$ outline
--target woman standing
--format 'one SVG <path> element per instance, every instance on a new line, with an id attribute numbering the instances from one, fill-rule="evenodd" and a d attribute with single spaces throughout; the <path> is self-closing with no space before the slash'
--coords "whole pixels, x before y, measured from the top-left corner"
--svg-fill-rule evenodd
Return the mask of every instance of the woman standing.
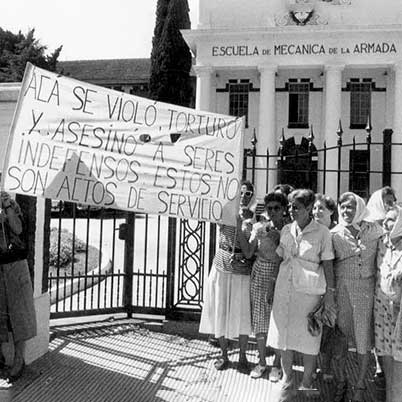
<path id="1" fill-rule="evenodd" d="M 254 192 L 253 184 L 245 180 L 241 187 L 241 210 L 236 227 L 224 225 L 220 225 L 218 250 L 214 258 L 206 289 L 206 294 L 200 322 L 200 332 L 214 335 L 218 340 L 223 356 L 215 362 L 215 369 L 222 370 L 229 368 L 228 347 L 228 339 L 239 337 L 239 344 L 240 348 L 238 370 L 242 372 L 248 372 L 248 362 L 246 356 L 248 337 L 251 331 L 250 294 L 250 276 L 252 261 L 246 258 L 241 247 L 239 237 L 241 231 L 248 240 L 250 236 L 253 221 L 249 220 L 252 214 L 249 208 L 252 203 Z"/>
<path id="2" fill-rule="evenodd" d="M 21 210 L 16 202 L 5 192 L 1 192 L 0 231 L 0 343 L 8 342 L 8 333 L 12 332 L 14 347 L 14 357 L 12 366 L 8 368 L 7 377 L 13 381 L 20 377 L 24 368 L 24 342 L 36 335 L 36 320 L 34 306 L 32 286 L 27 261 L 27 246 L 21 237 L 23 231 Z M 0 362 L 4 366 L 4 357 L 0 352 Z"/>
<path id="3" fill-rule="evenodd" d="M 333 287 L 333 275 L 332 266 L 333 254 L 331 237 L 329 229 L 312 219 L 312 212 L 315 196 L 311 190 L 301 189 L 292 192 L 289 197 L 291 215 L 294 221 L 283 228 L 277 253 L 283 260 L 280 266 L 275 291 L 268 337 L 268 345 L 280 350 L 283 375 L 282 384 L 283 389 L 290 388 L 293 380 L 292 364 L 295 350 L 303 354 L 304 372 L 299 391 L 307 391 L 306 395 L 315 395 L 318 391 L 313 388 L 312 377 L 316 363 L 316 358 L 319 352 L 321 336 L 313 336 L 308 329 L 307 315 L 315 309 L 323 294 L 326 306 L 334 306 Z"/>
<path id="4" fill-rule="evenodd" d="M 266 370 L 266 344 L 275 283 L 278 272 L 280 259 L 276 253 L 276 249 L 279 245 L 280 233 L 283 226 L 288 202 L 286 197 L 281 193 L 271 192 L 264 197 L 264 207 L 266 215 L 268 219 L 255 223 L 248 244 L 241 243 L 243 248 L 248 251 L 245 254 L 247 258 L 252 258 L 256 253 L 256 259 L 253 265 L 251 275 L 251 306 L 252 326 L 253 332 L 256 337 L 259 356 L 259 362 L 250 373 L 252 378 L 260 378 Z M 276 354 L 273 366 L 268 379 L 276 383 L 280 378 L 279 355 Z M 241 242 L 247 242 L 242 235 Z"/>
<path id="5" fill-rule="evenodd" d="M 385 376 L 386 392 L 386 402 L 392 402 L 399 401 L 402 396 L 402 316 L 401 311 L 402 281 L 402 211 L 398 206 L 386 213 L 383 224 L 386 234 L 380 243 L 378 257 L 377 283 L 375 293 L 374 309 L 375 331 L 375 345 L 377 354 L 381 359 Z"/>
<path id="6" fill-rule="evenodd" d="M 367 204 L 367 207 L 369 214 L 366 220 L 372 222 L 378 222 L 381 226 L 387 212 L 393 208 L 396 202 L 396 196 L 394 191 L 391 187 L 387 186 L 374 192 L 371 196 Z"/>
<path id="7" fill-rule="evenodd" d="M 372 222 L 376 222 L 380 225 L 382 225 L 386 215 L 386 213 L 394 207 L 397 200 L 394 190 L 390 187 L 386 186 L 374 192 L 368 201 L 367 207 L 369 214 L 366 220 Z M 374 350 L 374 354 L 376 362 L 376 372 L 374 378 L 379 398 L 383 398 L 386 393 L 386 380 L 384 377 L 384 371 L 382 359 L 381 357 L 377 355 L 376 350 Z"/>
<path id="8" fill-rule="evenodd" d="M 332 231 L 335 256 L 334 269 L 336 280 L 336 298 L 338 306 L 337 324 L 347 339 L 349 347 L 356 347 L 358 356 L 358 365 L 359 369 L 357 382 L 354 387 L 353 401 L 363 401 L 365 387 L 364 382 L 367 371 L 369 359 L 369 352 L 373 346 L 373 310 L 377 247 L 379 239 L 383 232 L 381 227 L 376 223 L 365 221 L 368 211 L 362 198 L 350 191 L 341 195 L 338 205 L 339 213 L 339 224 Z"/>
<path id="9" fill-rule="evenodd" d="M 313 209 L 313 216 L 315 220 L 330 229 L 336 226 L 338 218 L 336 202 L 331 197 L 318 193 L 315 195 L 315 201 Z M 330 344 L 332 331 L 333 329 L 325 325 L 324 324 L 321 343 L 320 352 L 321 371 L 323 380 L 326 381 L 333 381 L 333 375 L 331 372 L 332 348 Z M 334 318 L 336 313 L 336 309 L 333 312 Z"/>

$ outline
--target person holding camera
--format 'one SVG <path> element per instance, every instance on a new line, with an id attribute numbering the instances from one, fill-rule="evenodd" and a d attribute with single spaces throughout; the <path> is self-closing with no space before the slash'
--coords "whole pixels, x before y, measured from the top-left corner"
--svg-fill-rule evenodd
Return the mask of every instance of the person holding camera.
<path id="1" fill-rule="evenodd" d="M 276 249 L 279 244 L 280 232 L 285 223 L 285 217 L 288 203 L 287 198 L 284 194 L 276 192 L 271 192 L 264 197 L 264 205 L 265 213 L 260 217 L 260 221 L 254 224 L 250 239 L 243 247 L 248 250 L 245 254 L 247 258 L 252 258 L 255 254 L 256 258 L 252 268 L 250 293 L 251 297 L 251 306 L 252 328 L 256 338 L 259 356 L 259 362 L 250 373 L 252 378 L 259 378 L 263 375 L 267 368 L 266 361 L 266 343 L 273 298 L 275 283 L 279 267 L 280 259 L 276 253 Z M 268 377 L 271 381 L 276 382 L 280 379 L 280 359 L 279 354 L 276 354 L 273 366 Z"/>
<path id="2" fill-rule="evenodd" d="M 14 357 L 12 365 L 8 368 L 5 364 L 5 359 L 0 347 L 0 367 L 5 368 L 9 380 L 14 381 L 22 375 L 24 368 L 24 349 L 25 341 L 35 336 L 37 331 L 32 286 L 27 260 L 27 245 L 23 238 L 26 231 L 23 226 L 23 220 L 20 206 L 5 192 L 1 192 L 0 227 L 0 345 L 9 341 L 9 333 L 11 333 L 14 346 Z"/>

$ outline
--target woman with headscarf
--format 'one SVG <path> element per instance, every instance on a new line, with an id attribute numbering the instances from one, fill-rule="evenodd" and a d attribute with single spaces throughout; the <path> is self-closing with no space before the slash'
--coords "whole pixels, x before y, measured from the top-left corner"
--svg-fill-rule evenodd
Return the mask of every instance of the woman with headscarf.
<path id="1" fill-rule="evenodd" d="M 240 206 L 241 206 L 237 222 L 237 226 L 219 225 L 219 238 L 218 249 L 215 255 L 207 283 L 204 304 L 202 311 L 199 331 L 202 333 L 213 334 L 218 341 L 223 355 L 214 363 L 216 370 L 224 370 L 229 368 L 228 347 L 228 338 L 238 338 L 240 351 L 239 356 L 238 371 L 249 374 L 249 369 L 246 354 L 248 338 L 251 333 L 250 290 L 250 276 L 252 260 L 246 258 L 239 239 L 240 231 L 248 239 L 251 233 L 253 222 L 253 214 L 252 210 L 255 206 L 254 188 L 250 181 L 244 181 L 241 186 Z"/>
<path id="2" fill-rule="evenodd" d="M 381 225 L 382 225 L 387 212 L 392 209 L 395 205 L 396 201 L 396 196 L 394 191 L 391 187 L 387 186 L 378 190 L 373 193 L 368 201 L 367 206 L 369 213 L 368 217 L 366 219 L 367 221 L 376 222 Z M 386 392 L 386 384 L 384 376 L 384 369 L 383 367 L 382 358 L 378 356 L 374 349 L 374 354 L 376 362 L 376 372 L 374 378 L 375 384 L 376 382 L 377 391 L 383 394 Z"/>
<path id="3" fill-rule="evenodd" d="M 332 269 L 333 252 L 330 231 L 325 226 L 318 223 L 312 218 L 312 210 L 316 195 L 311 190 L 303 189 L 294 190 L 289 196 L 290 210 L 293 221 L 282 229 L 277 253 L 282 260 L 275 288 L 273 304 L 268 335 L 268 345 L 280 351 L 283 376 L 281 386 L 284 391 L 292 387 L 293 379 L 293 360 L 295 352 L 302 353 L 304 368 L 303 378 L 298 390 L 309 396 L 317 395 L 319 391 L 313 387 L 313 375 L 320 346 L 321 336 L 320 332 L 314 334 L 309 328 L 308 316 L 317 306 L 323 297 L 324 305 L 333 306 L 334 300 L 333 267 Z"/>
<path id="4" fill-rule="evenodd" d="M 400 307 L 402 290 L 402 208 L 396 207 L 387 212 L 383 224 L 384 229 L 386 232 L 379 246 L 378 257 L 377 284 L 375 292 L 374 310 L 375 330 L 375 344 L 377 355 L 382 359 L 382 366 L 385 375 L 386 393 L 386 402 L 398 401 L 402 396 L 402 316 Z"/>
<path id="5" fill-rule="evenodd" d="M 367 209 L 369 213 L 366 219 L 366 221 L 382 223 L 384 219 L 386 214 L 389 210 L 393 208 L 396 202 L 396 196 L 394 191 L 391 187 L 387 186 L 374 192 L 369 199 L 367 205 Z"/>
<path id="6" fill-rule="evenodd" d="M 353 192 L 348 192 L 341 195 L 338 202 L 339 224 L 332 229 L 335 258 L 334 263 L 334 269 L 336 281 L 336 297 L 338 308 L 337 324 L 340 329 L 347 339 L 349 347 L 355 347 L 358 355 L 358 379 L 354 386 L 353 401 L 364 401 L 365 380 L 369 361 L 369 352 L 372 348 L 373 330 L 373 310 L 376 264 L 377 245 L 383 232 L 382 228 L 377 223 L 364 221 L 368 213 L 364 200 Z M 345 384 L 345 377 L 340 380 Z"/>

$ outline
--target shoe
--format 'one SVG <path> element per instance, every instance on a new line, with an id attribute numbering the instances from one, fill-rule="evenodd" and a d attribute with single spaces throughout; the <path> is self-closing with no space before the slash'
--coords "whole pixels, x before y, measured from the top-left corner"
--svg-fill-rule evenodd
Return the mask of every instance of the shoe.
<path id="1" fill-rule="evenodd" d="M 293 386 L 294 380 L 293 381 L 293 376 L 290 378 L 286 380 L 283 379 L 283 375 L 282 378 L 278 383 L 280 385 L 280 389 L 286 391 L 286 390 L 290 390 Z"/>
<path id="2" fill-rule="evenodd" d="M 333 402 L 343 402 L 349 399 L 346 398 L 347 394 L 347 386 L 346 381 L 336 381 L 335 384 L 335 388 L 333 398 Z"/>
<path id="3" fill-rule="evenodd" d="M 215 347 L 219 347 L 219 343 L 218 339 L 214 338 L 216 337 L 210 336 L 208 338 L 208 343 L 213 346 Z"/>
<path id="4" fill-rule="evenodd" d="M 366 387 L 359 387 L 355 386 L 357 387 L 353 387 L 353 395 L 351 401 L 354 402 L 364 402 L 365 400 L 364 393 L 366 389 Z"/>
<path id="5" fill-rule="evenodd" d="M 253 369 L 250 374 L 250 377 L 255 379 L 260 378 L 262 377 L 265 372 L 267 368 L 267 366 L 263 366 L 259 364 L 257 364 Z"/>
<path id="6" fill-rule="evenodd" d="M 298 392 L 300 392 L 307 397 L 319 397 L 320 395 L 320 391 L 316 388 L 312 386 L 308 387 L 306 387 L 302 385 L 300 385 L 298 389 Z"/>
<path id="7" fill-rule="evenodd" d="M 229 367 L 229 360 L 227 359 L 220 358 L 214 362 L 214 366 L 216 370 L 220 371 L 225 370 Z"/>
<path id="8" fill-rule="evenodd" d="M 7 378 L 9 382 L 14 382 L 18 380 L 22 375 L 25 368 L 25 364 L 24 360 L 22 360 L 22 364 L 18 371 L 12 374 L 12 368 L 8 371 Z"/>
<path id="9" fill-rule="evenodd" d="M 269 381 L 276 383 L 277 382 L 281 379 L 282 375 L 282 372 L 280 368 L 276 367 L 272 367 L 270 372 L 269 375 Z"/>
<path id="10" fill-rule="evenodd" d="M 248 359 L 240 359 L 237 366 L 237 371 L 244 374 L 249 374 L 250 372 L 249 364 L 247 360 Z"/>
<path id="11" fill-rule="evenodd" d="M 323 373 L 322 376 L 323 381 L 327 383 L 332 382 L 334 379 L 334 375 L 329 373 Z"/>

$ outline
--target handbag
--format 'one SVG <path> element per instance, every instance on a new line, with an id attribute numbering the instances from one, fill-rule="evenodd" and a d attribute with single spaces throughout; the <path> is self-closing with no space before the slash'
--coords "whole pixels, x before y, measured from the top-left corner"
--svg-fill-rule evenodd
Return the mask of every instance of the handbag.
<path id="1" fill-rule="evenodd" d="M 392 262 L 392 266 L 388 259 L 387 263 L 385 258 L 384 261 L 380 268 L 380 287 L 385 296 L 389 298 L 392 302 L 400 303 L 402 294 L 401 282 L 396 280 L 393 275 L 393 271 L 394 271 L 393 267 L 401 261 L 402 254 L 397 257 L 397 259 Z"/>
<path id="2" fill-rule="evenodd" d="M 325 294 L 326 290 L 326 282 L 325 275 L 323 269 L 319 264 L 305 260 L 303 260 L 297 257 L 293 257 L 290 263 L 292 268 L 292 282 L 295 290 L 301 293 L 312 295 L 321 295 Z"/>

